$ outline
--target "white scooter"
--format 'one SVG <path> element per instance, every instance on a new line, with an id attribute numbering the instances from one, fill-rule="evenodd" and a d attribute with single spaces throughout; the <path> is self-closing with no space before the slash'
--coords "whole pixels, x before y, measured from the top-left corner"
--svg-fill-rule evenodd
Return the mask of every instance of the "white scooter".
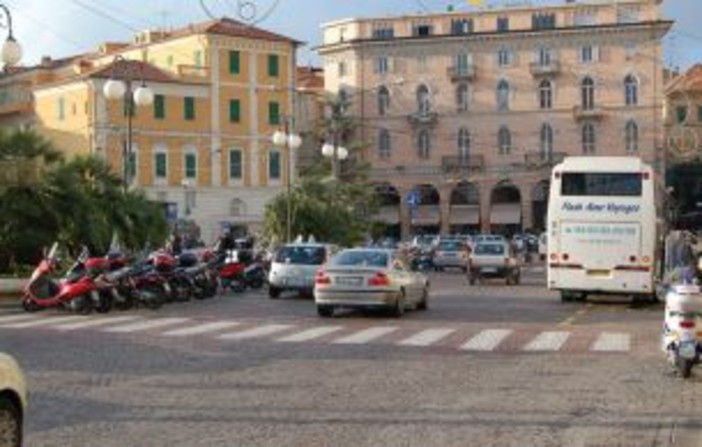
<path id="1" fill-rule="evenodd" d="M 698 284 L 679 284 L 671 286 L 665 297 L 665 315 L 662 342 L 662 349 L 666 354 L 669 362 L 678 372 L 681 377 L 689 378 L 694 365 L 699 363 L 702 352 L 702 291 Z"/>

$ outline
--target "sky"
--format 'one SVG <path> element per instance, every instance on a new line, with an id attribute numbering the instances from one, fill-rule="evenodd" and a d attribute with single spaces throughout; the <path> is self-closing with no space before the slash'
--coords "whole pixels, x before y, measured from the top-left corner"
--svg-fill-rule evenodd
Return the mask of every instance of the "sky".
<path id="1" fill-rule="evenodd" d="M 152 28 L 174 28 L 209 19 L 206 10 L 218 17 L 223 15 L 255 21 L 257 26 L 286 35 L 306 43 L 299 55 L 299 63 L 318 65 L 319 59 L 312 48 L 321 42 L 320 24 L 349 17 L 369 17 L 422 12 L 442 12 L 451 4 L 456 11 L 473 9 L 466 0 L 199 0 L 0 0 L 12 12 L 14 35 L 24 49 L 23 65 L 36 64 L 44 54 L 56 58 L 94 50 L 103 41 L 131 41 L 137 31 Z M 702 29 L 698 28 L 702 22 L 702 0 L 664 0 L 663 7 L 665 17 L 676 22 L 666 39 L 664 62 L 667 66 L 685 69 L 697 62 L 702 62 Z M 485 5 L 494 6 L 520 3 L 541 4 L 558 4 L 566 0 L 484 0 Z"/>

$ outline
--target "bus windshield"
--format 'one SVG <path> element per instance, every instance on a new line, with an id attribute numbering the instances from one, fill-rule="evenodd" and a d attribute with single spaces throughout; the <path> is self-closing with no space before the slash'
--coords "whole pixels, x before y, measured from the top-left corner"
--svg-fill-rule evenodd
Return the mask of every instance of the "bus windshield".
<path id="1" fill-rule="evenodd" d="M 642 194 L 642 177 L 640 173 L 577 173 L 571 172 L 562 174 L 561 191 L 561 196 L 619 196 L 640 197 Z"/>

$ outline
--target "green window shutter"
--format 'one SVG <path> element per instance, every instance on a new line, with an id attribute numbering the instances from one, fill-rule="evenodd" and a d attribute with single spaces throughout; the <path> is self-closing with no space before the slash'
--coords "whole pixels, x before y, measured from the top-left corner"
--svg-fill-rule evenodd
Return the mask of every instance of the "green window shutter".
<path id="1" fill-rule="evenodd" d="M 165 119 L 165 95 L 154 95 L 154 118 L 159 119 Z"/>
<path id="2" fill-rule="evenodd" d="M 269 116 L 269 124 L 275 125 L 279 125 L 280 123 L 280 106 L 278 102 L 269 102 L 268 114 Z"/>
<path id="3" fill-rule="evenodd" d="M 279 76 L 279 59 L 278 55 L 274 55 L 270 54 L 272 55 L 268 55 L 268 75 L 272 77 L 276 77 Z"/>
<path id="4" fill-rule="evenodd" d="M 197 155 L 193 153 L 186 153 L 185 156 L 185 177 L 190 179 L 194 179 L 197 175 Z"/>
<path id="5" fill-rule="evenodd" d="M 58 99 L 57 109 L 58 108 L 57 114 L 58 116 L 58 120 L 63 121 L 65 118 L 65 99 L 62 97 Z"/>
<path id="6" fill-rule="evenodd" d="M 230 150 L 229 167 L 229 175 L 230 179 L 242 179 L 242 154 L 240 150 Z"/>
<path id="7" fill-rule="evenodd" d="M 155 153 L 155 171 L 156 177 L 160 179 L 167 178 L 167 153 Z"/>
<path id="8" fill-rule="evenodd" d="M 196 67 L 200 67 L 203 65 L 202 62 L 202 51 L 200 50 L 196 50 L 195 52 L 194 50 L 194 55 L 193 60 L 194 58 L 194 64 Z"/>
<path id="9" fill-rule="evenodd" d="M 272 180 L 279 180 L 281 177 L 281 161 L 280 152 L 276 151 L 271 151 L 269 158 L 269 178 Z"/>
<path id="10" fill-rule="evenodd" d="M 240 122 L 240 100 L 236 99 L 230 101 L 229 114 L 230 122 Z"/>
<path id="11" fill-rule="evenodd" d="M 687 107 L 683 106 L 677 106 L 676 111 L 677 123 L 684 123 L 687 117 Z"/>
<path id="12" fill-rule="evenodd" d="M 185 97 L 184 100 L 184 119 L 187 120 L 194 120 L 195 118 L 195 101 L 193 97 Z"/>
<path id="13" fill-rule="evenodd" d="M 229 70 L 230 74 L 239 74 L 240 72 L 240 52 L 238 51 L 230 51 L 229 54 Z"/>

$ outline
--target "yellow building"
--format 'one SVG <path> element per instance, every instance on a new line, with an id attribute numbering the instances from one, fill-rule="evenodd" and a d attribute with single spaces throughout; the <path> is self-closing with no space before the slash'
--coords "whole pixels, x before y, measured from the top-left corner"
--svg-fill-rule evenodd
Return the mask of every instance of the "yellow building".
<path id="1" fill-rule="evenodd" d="M 33 100 L 24 93 L 5 111 L 0 103 L 0 125 L 29 125 L 48 137 L 67 154 L 97 154 L 105 157 L 120 175 L 124 172 L 125 160 L 129 158 L 127 178 L 132 188 L 143 189 L 151 199 L 177 205 L 179 217 L 191 219 L 200 224 L 204 241 L 212 241 L 224 223 L 244 224 L 253 232 L 261 225 L 265 204 L 296 174 L 288 161 L 296 156 L 271 145 L 270 137 L 293 108 L 297 40 L 225 18 L 169 31 L 147 31 L 137 34 L 133 43 L 105 43 L 96 52 L 56 62 L 46 59 L 43 64 L 0 78 L 0 100 L 4 88 L 17 93 L 20 83 L 33 92 Z M 146 85 L 154 92 L 153 105 L 135 108 L 130 112 L 124 101 L 105 99 L 102 86 L 111 78 L 131 81 L 131 89 Z"/>

